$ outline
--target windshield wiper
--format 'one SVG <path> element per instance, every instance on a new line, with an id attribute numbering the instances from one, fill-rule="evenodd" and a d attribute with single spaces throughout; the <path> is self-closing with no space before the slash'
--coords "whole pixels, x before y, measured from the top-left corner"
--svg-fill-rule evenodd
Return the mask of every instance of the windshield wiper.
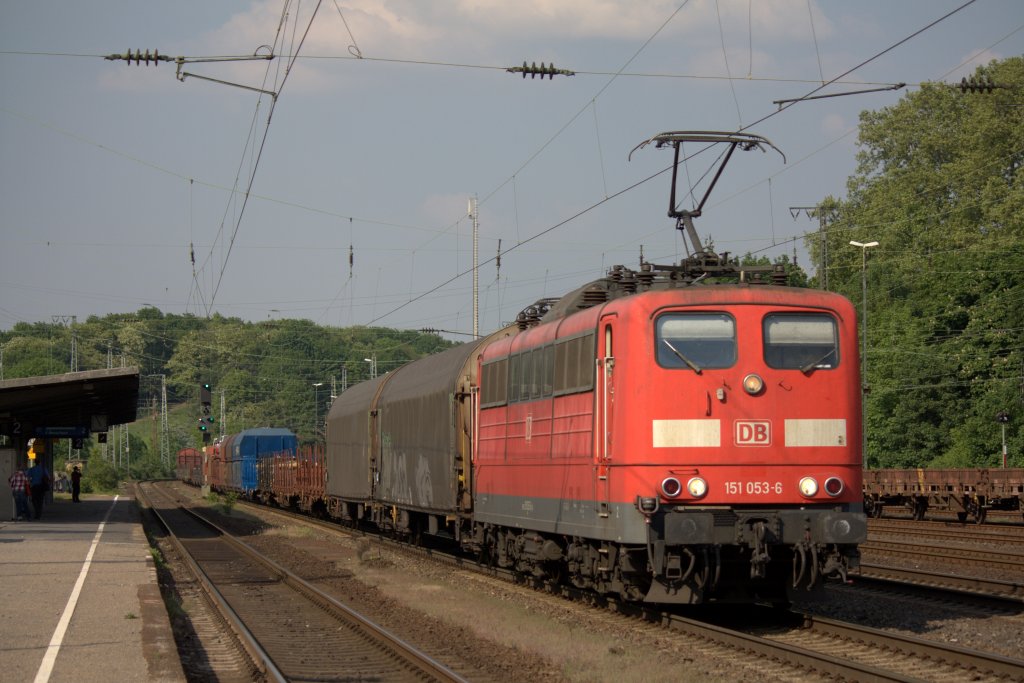
<path id="1" fill-rule="evenodd" d="M 800 369 L 803 374 L 808 374 L 826 359 L 835 352 L 835 348 L 829 350 L 826 354 L 817 360 L 813 362 L 803 366 Z"/>
<path id="2" fill-rule="evenodd" d="M 698 375 L 702 373 L 701 368 L 695 363 L 684 355 L 678 350 L 666 339 L 662 339 L 663 343 L 682 361 L 694 371 Z"/>

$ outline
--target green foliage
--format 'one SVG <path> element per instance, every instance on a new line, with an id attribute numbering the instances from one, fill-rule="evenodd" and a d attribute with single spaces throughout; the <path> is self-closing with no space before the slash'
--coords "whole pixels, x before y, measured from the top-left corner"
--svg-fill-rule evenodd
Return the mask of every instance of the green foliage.
<path id="1" fill-rule="evenodd" d="M 848 199 L 823 201 L 828 221 L 826 242 L 816 233 L 806 241 L 820 274 L 827 268 L 830 289 L 843 293 L 862 308 L 862 277 L 866 272 L 868 317 L 867 326 L 867 465 L 886 467 L 947 466 L 993 466 L 1001 463 L 1001 429 L 994 416 L 1005 409 L 1012 417 L 1006 431 L 1010 465 L 1024 466 L 1024 304 L 1024 58 L 1013 58 L 977 69 L 977 74 L 1008 86 L 988 94 L 966 93 L 944 84 L 925 84 L 892 107 L 861 114 L 857 173 L 848 181 Z M 866 269 L 863 249 L 849 245 L 849 240 L 880 243 L 867 251 Z"/>
<path id="2" fill-rule="evenodd" d="M 83 493 L 103 492 L 107 493 L 116 491 L 120 478 L 112 463 L 108 460 L 103 459 L 99 451 L 95 451 L 91 455 L 83 472 L 81 487 Z"/>
<path id="3" fill-rule="evenodd" d="M 233 492 L 227 492 L 222 498 L 221 503 L 221 507 L 225 515 L 230 515 L 238 499 L 237 493 Z"/>
<path id="4" fill-rule="evenodd" d="M 221 395 L 224 399 L 226 431 L 232 433 L 248 428 L 268 426 L 290 428 L 306 441 L 314 440 L 314 420 L 323 420 L 328 410 L 332 383 L 340 393 L 343 375 L 351 385 L 369 378 L 370 365 L 364 359 L 375 355 L 380 373 L 391 371 L 408 361 L 452 346 L 436 335 L 382 328 L 324 328 L 306 320 L 278 320 L 254 323 L 216 315 L 209 319 L 163 313 L 152 307 L 145 307 L 133 314 L 93 316 L 72 326 L 55 323 L 16 324 L 10 331 L 0 331 L 5 379 L 63 373 L 69 369 L 73 332 L 80 370 L 126 366 L 140 368 L 140 406 L 137 420 L 130 428 L 131 476 L 138 479 L 170 474 L 159 460 L 158 410 L 161 400 L 161 375 L 166 380 L 171 454 L 185 447 L 202 447 L 199 429 L 199 382 L 211 382 L 213 390 L 214 435 L 221 432 Z M 87 484 L 112 491 L 117 481 Z"/>
<path id="5" fill-rule="evenodd" d="M 173 476 L 175 472 L 175 466 L 172 464 L 164 465 L 161 461 L 159 452 L 155 453 L 147 453 L 143 456 L 133 461 L 130 466 L 131 478 L 137 480 L 168 478 Z"/>

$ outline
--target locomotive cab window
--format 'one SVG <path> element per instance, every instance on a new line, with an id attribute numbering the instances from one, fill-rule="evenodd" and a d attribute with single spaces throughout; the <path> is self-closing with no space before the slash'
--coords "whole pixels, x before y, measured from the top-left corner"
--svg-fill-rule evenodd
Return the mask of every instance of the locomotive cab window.
<path id="1" fill-rule="evenodd" d="M 656 359 L 661 367 L 688 369 L 699 373 L 705 369 L 731 367 L 737 359 L 737 347 L 735 321 L 729 315 L 722 313 L 673 313 L 660 316 L 655 322 Z"/>
<path id="2" fill-rule="evenodd" d="M 839 364 L 839 354 L 836 324 L 832 316 L 825 314 L 770 314 L 764 318 L 764 356 L 766 364 L 770 367 L 778 369 L 799 369 L 805 373 L 815 369 L 833 369 Z"/>

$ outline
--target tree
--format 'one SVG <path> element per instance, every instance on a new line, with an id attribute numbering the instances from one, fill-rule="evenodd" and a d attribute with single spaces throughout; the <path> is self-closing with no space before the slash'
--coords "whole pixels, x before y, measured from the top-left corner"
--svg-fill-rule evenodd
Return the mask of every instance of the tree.
<path id="1" fill-rule="evenodd" d="M 1024 466 L 1024 404 L 1024 211 L 1024 59 L 1017 57 L 978 68 L 976 77 L 990 79 L 999 86 L 990 93 L 971 93 L 943 83 L 925 84 L 891 108 L 861 113 L 857 172 L 849 180 L 846 201 L 829 200 L 832 212 L 827 234 L 830 286 L 860 304 L 862 250 L 848 245 L 849 240 L 880 242 L 868 252 L 868 463 L 883 466 L 991 466 L 999 463 L 1000 429 L 994 416 L 1003 409 L 1012 415 L 1006 431 L 1013 463 Z M 807 239 L 813 260 L 822 268 L 820 234 Z"/>

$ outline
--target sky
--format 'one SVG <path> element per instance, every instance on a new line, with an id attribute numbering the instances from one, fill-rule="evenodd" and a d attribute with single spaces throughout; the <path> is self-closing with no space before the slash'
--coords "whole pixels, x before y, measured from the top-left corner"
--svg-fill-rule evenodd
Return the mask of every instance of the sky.
<path id="1" fill-rule="evenodd" d="M 634 147 L 662 131 L 742 130 L 764 136 L 785 154 L 737 151 L 705 205 L 696 229 L 720 251 L 793 258 L 813 273 L 802 239 L 818 222 L 790 209 L 846 196 L 846 181 L 855 170 L 859 112 L 892 106 L 924 80 L 957 84 L 980 64 L 1024 53 L 1024 4 L 1017 0 L 978 0 L 923 31 L 967 0 L 518 0 L 305 0 L 177 0 L 171 3 L 51 0 L 0 2 L 0 331 L 14 324 L 130 312 L 152 305 L 166 313 L 228 316 L 254 321 L 299 317 L 332 327 L 356 325 L 443 330 L 446 337 L 463 342 L 473 330 L 473 221 L 468 217 L 469 199 L 477 198 L 479 332 L 492 332 L 539 298 L 556 297 L 604 274 L 612 265 L 678 261 L 687 249 L 668 211 L 670 150 Z M 718 149 L 695 155 L 680 171 L 681 181 L 701 197 Z M 526 61 L 576 72 L 540 80 L 505 71 Z M 184 58 L 184 64 L 104 59 L 130 50 Z M 898 82 L 907 88 L 804 101 L 780 108 L 774 101 L 884 87 Z M 210 57 L 275 57 L 212 62 Z"/>

